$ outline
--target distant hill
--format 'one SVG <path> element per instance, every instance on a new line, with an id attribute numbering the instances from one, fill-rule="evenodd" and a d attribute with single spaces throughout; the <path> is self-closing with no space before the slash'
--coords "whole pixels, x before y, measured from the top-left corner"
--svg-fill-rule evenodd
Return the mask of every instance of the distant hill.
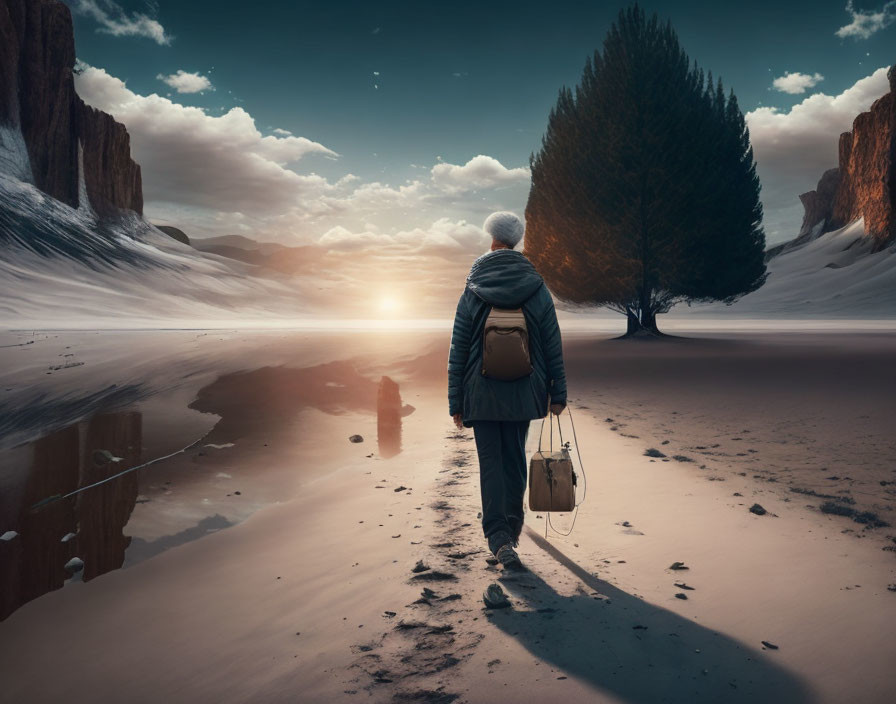
<path id="1" fill-rule="evenodd" d="M 164 225 L 155 225 L 156 228 L 176 240 L 184 244 L 189 245 L 191 244 L 190 240 L 184 232 L 176 227 Z"/>
<path id="2" fill-rule="evenodd" d="M 232 259 L 256 266 L 263 270 L 272 271 L 293 276 L 310 271 L 314 263 L 320 259 L 322 253 L 317 248 L 306 246 L 297 246 L 293 247 L 271 242 L 259 242 L 241 235 L 227 235 L 208 238 L 192 238 L 191 245 L 199 251 Z"/>
<path id="3" fill-rule="evenodd" d="M 241 235 L 225 235 L 205 238 L 193 238 L 193 246 L 202 251 L 208 251 L 213 247 L 217 247 L 221 246 L 228 247 L 237 248 L 249 251 L 258 251 L 266 255 L 286 248 L 286 246 L 278 243 L 268 242 L 260 242 Z"/>

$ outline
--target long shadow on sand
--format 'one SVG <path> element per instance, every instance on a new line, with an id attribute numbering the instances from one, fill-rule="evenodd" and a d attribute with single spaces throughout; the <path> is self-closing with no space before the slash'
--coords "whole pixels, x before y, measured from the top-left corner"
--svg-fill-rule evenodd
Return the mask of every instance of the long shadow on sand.
<path id="1" fill-rule="evenodd" d="M 811 691 L 801 679 L 773 662 L 775 651 L 759 651 L 660 607 L 647 603 L 593 576 L 536 533 L 527 531 L 534 542 L 602 599 L 584 591 L 569 597 L 560 595 L 533 571 L 514 574 L 500 579 L 518 608 L 526 603 L 532 610 L 510 609 L 493 613 L 491 623 L 520 641 L 538 660 L 560 669 L 562 673 L 543 672 L 544 677 L 575 677 L 628 702 L 642 704 L 661 702 L 812 702 Z M 557 681 L 556 692 L 561 697 L 564 683 Z"/>

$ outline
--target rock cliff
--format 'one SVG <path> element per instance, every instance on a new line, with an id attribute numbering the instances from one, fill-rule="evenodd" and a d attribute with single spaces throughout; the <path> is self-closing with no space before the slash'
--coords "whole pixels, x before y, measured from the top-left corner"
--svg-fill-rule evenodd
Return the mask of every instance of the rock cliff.
<path id="1" fill-rule="evenodd" d="M 800 236 L 808 235 L 817 224 L 823 221 L 827 224 L 831 222 L 834 201 L 840 182 L 840 168 L 833 168 L 824 172 L 815 190 L 799 195 L 805 211 L 803 223 L 800 232 Z"/>
<path id="2" fill-rule="evenodd" d="M 854 121 L 852 131 L 841 134 L 839 144 L 839 167 L 825 172 L 816 189 L 799 196 L 806 210 L 800 236 L 805 237 L 838 229 L 860 218 L 864 218 L 865 235 L 874 240 L 874 249 L 878 251 L 896 240 L 896 128 L 896 64 L 887 72 L 891 91 L 873 103 L 869 111 L 860 114 Z M 820 223 L 824 223 L 817 232 L 812 231 Z"/>
<path id="3" fill-rule="evenodd" d="M 67 6 L 55 0 L 0 0 L 0 124 L 20 128 L 28 153 L 34 185 L 49 195 L 74 207 L 79 207 L 79 161 L 83 161 L 83 173 L 89 204 L 98 215 L 111 216 L 124 209 L 142 214 L 143 201 L 140 167 L 131 159 L 128 132 L 109 115 L 86 105 L 75 92 L 73 80 L 75 53 L 71 13 Z"/>

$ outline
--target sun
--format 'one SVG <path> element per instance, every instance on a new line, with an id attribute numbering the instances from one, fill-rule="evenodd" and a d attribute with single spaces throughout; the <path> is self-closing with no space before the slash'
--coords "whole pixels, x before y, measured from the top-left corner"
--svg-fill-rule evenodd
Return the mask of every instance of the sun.
<path id="1" fill-rule="evenodd" d="M 400 303 L 396 297 L 389 295 L 385 295 L 380 298 L 379 303 L 379 309 L 381 313 L 387 314 L 396 313 L 400 308 Z"/>

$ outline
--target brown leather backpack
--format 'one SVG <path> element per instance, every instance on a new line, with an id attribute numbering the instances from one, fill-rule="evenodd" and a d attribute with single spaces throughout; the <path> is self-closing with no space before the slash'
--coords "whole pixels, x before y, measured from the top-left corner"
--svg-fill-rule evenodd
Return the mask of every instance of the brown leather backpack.
<path id="1" fill-rule="evenodd" d="M 492 307 L 484 325 L 482 357 L 482 375 L 489 378 L 507 381 L 513 381 L 527 376 L 533 372 L 530 355 L 528 330 L 522 308 L 514 309 L 504 309 Z"/>

